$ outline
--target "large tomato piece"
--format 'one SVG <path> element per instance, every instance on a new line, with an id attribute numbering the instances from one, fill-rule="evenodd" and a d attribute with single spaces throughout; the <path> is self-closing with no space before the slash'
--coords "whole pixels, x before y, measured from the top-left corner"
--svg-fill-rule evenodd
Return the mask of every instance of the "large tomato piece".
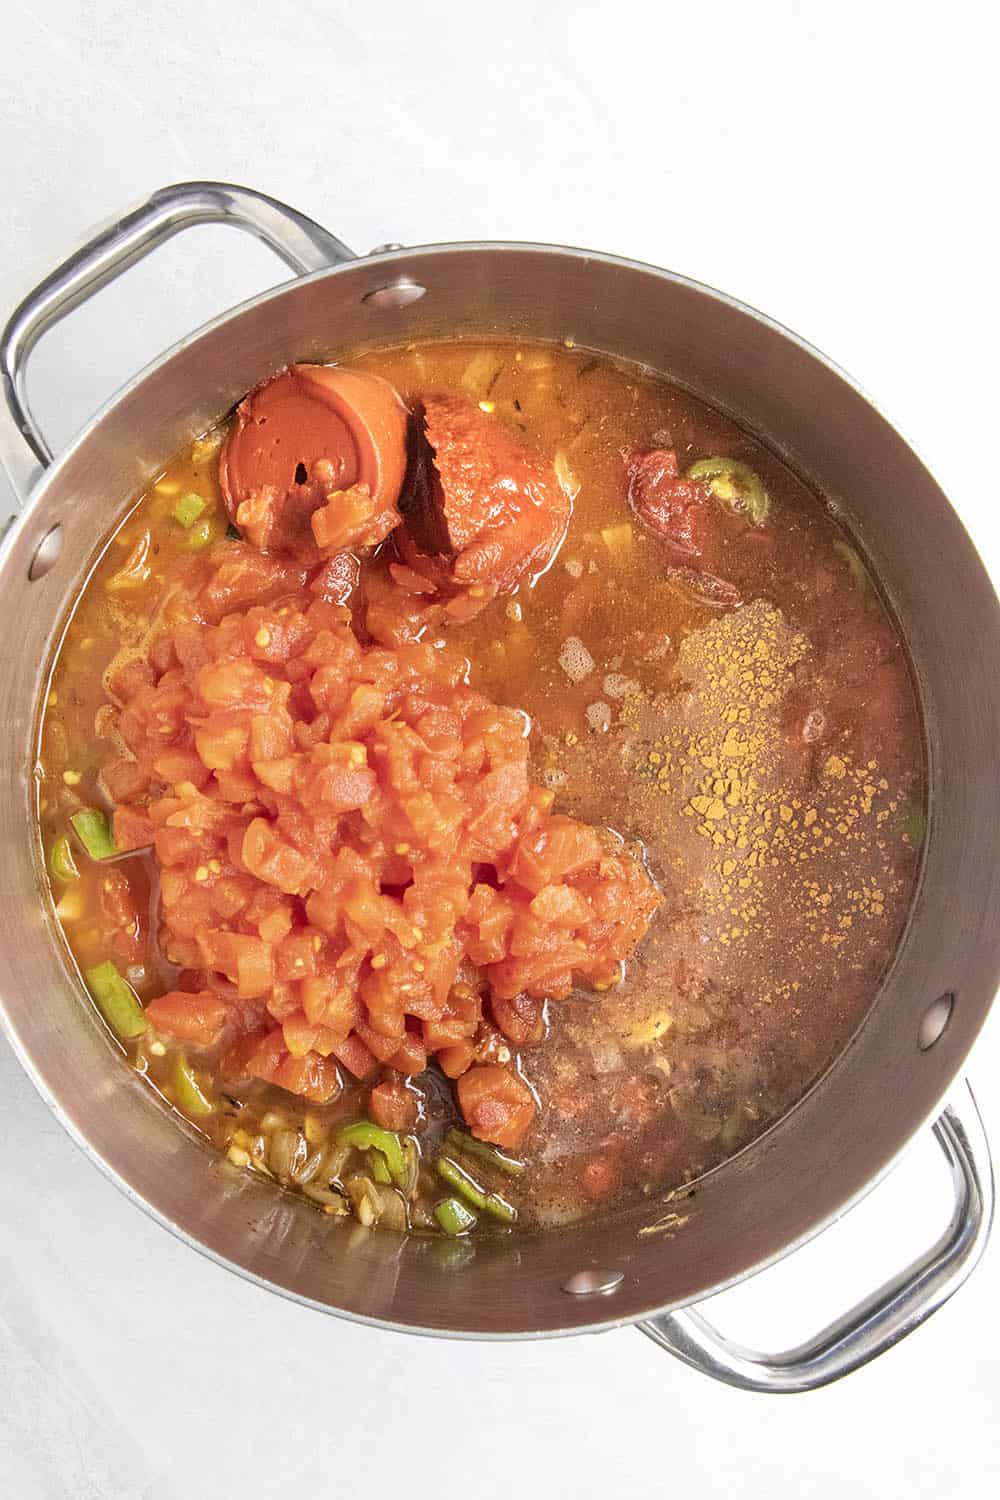
<path id="1" fill-rule="evenodd" d="M 400 519 L 395 509 L 406 467 L 406 411 L 394 388 L 380 377 L 344 368 L 296 364 L 261 383 L 242 401 L 220 457 L 219 479 L 227 511 L 255 546 L 284 549 L 311 543 L 310 516 L 334 494 L 363 485 L 371 499 L 370 532 L 378 541 Z"/>
<path id="2" fill-rule="evenodd" d="M 550 464 L 505 427 L 495 416 L 483 412 L 474 401 L 459 397 L 431 396 L 424 401 L 424 425 L 431 458 L 415 491 L 410 527 L 419 551 L 449 558 L 450 580 L 462 587 L 479 586 L 506 593 L 548 566 L 564 536 L 572 505 Z"/>
<path id="3" fill-rule="evenodd" d="M 520 1077 L 511 1070 L 494 1064 L 472 1067 L 458 1080 L 457 1090 L 462 1113 L 474 1136 L 510 1150 L 519 1149 L 533 1121 L 535 1114 L 535 1102 L 530 1090 Z"/>
<path id="4" fill-rule="evenodd" d="M 705 485 L 680 476 L 674 449 L 655 449 L 631 454 L 626 464 L 628 504 L 644 528 L 672 547 L 677 554 L 689 558 L 699 557 L 706 541 L 709 497 Z"/>

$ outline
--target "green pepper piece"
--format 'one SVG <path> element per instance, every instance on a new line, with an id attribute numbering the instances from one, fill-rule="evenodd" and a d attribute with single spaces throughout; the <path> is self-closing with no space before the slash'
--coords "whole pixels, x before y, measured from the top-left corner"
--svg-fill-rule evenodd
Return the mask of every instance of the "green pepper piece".
<path id="1" fill-rule="evenodd" d="M 214 1113 L 214 1103 L 201 1087 L 191 1066 L 183 1054 L 178 1054 L 175 1059 L 172 1079 L 177 1106 L 186 1114 L 197 1117 L 203 1117 Z"/>
<path id="2" fill-rule="evenodd" d="M 106 815 L 103 811 L 93 808 L 83 808 L 71 816 L 70 821 L 88 855 L 95 860 L 107 859 L 119 853 Z"/>
<path id="3" fill-rule="evenodd" d="M 220 533 L 217 523 L 210 517 L 206 517 L 193 523 L 188 530 L 187 539 L 187 546 L 189 550 L 196 551 L 204 549 L 216 540 Z"/>
<path id="4" fill-rule="evenodd" d="M 111 961 L 106 961 L 85 971 L 85 979 L 93 997 L 109 1026 L 123 1040 L 133 1039 L 143 1034 L 147 1025 L 142 1007 L 136 994 Z"/>
<path id="5" fill-rule="evenodd" d="M 179 498 L 175 504 L 172 513 L 174 519 L 185 529 L 190 529 L 203 514 L 207 507 L 207 501 L 195 493 L 191 492 Z"/>
<path id="6" fill-rule="evenodd" d="M 524 1172 L 526 1163 L 508 1156 L 499 1149 L 456 1128 L 452 1128 L 446 1134 L 444 1144 L 448 1150 L 480 1159 L 496 1167 L 508 1175 L 517 1176 Z"/>
<path id="7" fill-rule="evenodd" d="M 900 833 L 914 850 L 919 850 L 925 839 L 927 822 L 925 809 L 921 801 L 909 797 L 897 808 L 896 823 Z"/>
<path id="8" fill-rule="evenodd" d="M 439 1175 L 464 1198 L 476 1208 L 508 1223 L 516 1222 L 517 1212 L 513 1205 L 498 1194 L 483 1190 L 464 1169 L 450 1157 L 442 1156 L 435 1163 Z"/>
<path id="9" fill-rule="evenodd" d="M 724 457 L 710 457 L 694 462 L 687 471 L 685 478 L 706 481 L 712 494 L 736 513 L 748 513 L 754 525 L 761 526 L 766 522 L 770 508 L 769 496 L 759 475 L 747 464 L 735 459 Z"/>
<path id="10" fill-rule="evenodd" d="M 852 582 L 856 589 L 863 594 L 871 593 L 871 581 L 867 570 L 860 556 L 854 548 L 844 541 L 839 539 L 834 539 L 831 546 L 847 567 Z"/>
<path id="11" fill-rule="evenodd" d="M 478 1222 L 476 1215 L 459 1198 L 449 1197 L 438 1202 L 433 1209 L 434 1216 L 441 1230 L 448 1236 L 458 1236 L 469 1232 Z"/>
<path id="12" fill-rule="evenodd" d="M 373 1148 L 368 1153 L 368 1161 L 371 1178 L 378 1184 L 391 1186 L 392 1178 L 386 1159 L 379 1150 Z"/>
<path id="13" fill-rule="evenodd" d="M 362 1120 L 348 1125 L 339 1130 L 336 1138 L 339 1145 L 351 1146 L 363 1152 L 375 1148 L 384 1156 L 393 1181 L 401 1183 L 406 1178 L 407 1164 L 399 1135 L 376 1125 L 370 1121 Z"/>
<path id="14" fill-rule="evenodd" d="M 49 851 L 48 860 L 48 868 L 53 879 L 65 883 L 79 878 L 79 871 L 76 865 L 68 837 L 62 836 L 55 840 Z"/>

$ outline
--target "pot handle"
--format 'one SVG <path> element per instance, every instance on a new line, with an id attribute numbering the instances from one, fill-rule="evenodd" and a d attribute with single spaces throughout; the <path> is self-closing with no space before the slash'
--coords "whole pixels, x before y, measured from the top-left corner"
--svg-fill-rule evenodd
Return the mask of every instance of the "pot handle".
<path id="1" fill-rule="evenodd" d="M 966 1082 L 959 1098 L 950 1102 L 931 1128 L 949 1166 L 956 1201 L 949 1225 L 937 1243 L 904 1270 L 809 1341 L 791 1350 L 768 1355 L 733 1343 L 701 1314 L 690 1308 L 656 1317 L 636 1325 L 653 1341 L 695 1369 L 727 1384 L 755 1392 L 782 1394 L 803 1392 L 827 1385 L 885 1352 L 915 1329 L 957 1291 L 978 1263 L 989 1237 L 994 1207 L 994 1188 L 989 1146 L 972 1090 Z"/>
<path id="2" fill-rule="evenodd" d="M 0 338 L 0 366 L 6 410 L 0 406 L 0 454 L 19 501 L 23 503 L 38 472 L 52 461 L 52 453 L 30 409 L 26 386 L 27 364 L 31 351 L 43 334 L 97 291 L 181 230 L 200 224 L 230 224 L 259 238 L 297 275 L 304 275 L 355 258 L 347 246 L 312 220 L 279 201 L 249 188 L 220 182 L 194 181 L 167 186 L 93 237 L 26 295 L 12 314 Z"/>

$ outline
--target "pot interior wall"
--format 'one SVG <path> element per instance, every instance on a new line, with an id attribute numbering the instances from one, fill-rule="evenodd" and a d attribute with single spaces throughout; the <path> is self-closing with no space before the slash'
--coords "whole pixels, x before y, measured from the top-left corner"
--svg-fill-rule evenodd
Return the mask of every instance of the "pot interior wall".
<path id="1" fill-rule="evenodd" d="M 574 252 L 532 247 L 448 246 L 379 257 L 280 288 L 208 327 L 146 373 L 100 415 L 50 473 L 4 544 L 3 598 L 6 617 L 0 683 L 5 923 L 19 938 L 0 953 L 0 988 L 10 1031 L 28 1069 L 71 1131 L 134 1196 L 197 1246 L 292 1295 L 358 1317 L 424 1330 L 492 1335 L 568 1331 L 623 1321 L 667 1305 L 682 1305 L 766 1262 L 828 1220 L 882 1170 L 935 1108 L 960 1067 L 996 990 L 1000 917 L 995 739 L 1000 713 L 998 606 L 980 561 L 936 484 L 893 430 L 841 375 L 789 334 L 715 293 L 649 268 Z M 682 1205 L 654 1203 L 604 1226 L 472 1244 L 398 1238 L 323 1219 L 300 1202 L 236 1172 L 181 1128 L 115 1056 L 115 1047 L 68 976 L 60 941 L 41 899 L 31 812 L 33 725 L 41 672 L 94 549 L 129 500 L 185 441 L 211 424 L 258 378 L 289 361 L 458 331 L 563 338 L 646 363 L 715 402 L 767 440 L 847 518 L 880 576 L 914 658 L 926 719 L 933 805 L 923 879 L 908 932 L 878 1003 L 853 1044 L 804 1101 L 751 1149 L 707 1178 Z M 626 1273 L 618 1291 L 594 1301 L 561 1290 L 567 1275 L 591 1265 Z M 919 1051 L 917 1026 L 927 1006 L 946 990 L 957 996 L 951 1024 L 932 1051 Z M 27 570 L 40 539 L 57 523 L 63 528 L 62 556 L 46 575 L 31 583 Z M 401 275 L 425 287 L 424 295 L 400 309 L 364 299 Z M 673 1209 L 687 1220 L 673 1231 L 643 1235 L 639 1230 Z"/>

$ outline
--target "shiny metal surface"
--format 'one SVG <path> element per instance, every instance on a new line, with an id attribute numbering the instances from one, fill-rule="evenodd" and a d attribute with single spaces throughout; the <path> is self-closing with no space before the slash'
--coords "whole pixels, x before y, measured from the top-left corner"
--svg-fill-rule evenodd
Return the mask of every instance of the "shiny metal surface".
<path id="1" fill-rule="evenodd" d="M 5 861 L 0 918 L 19 939 L 0 948 L 0 1010 L 8 1033 L 29 1074 L 71 1134 L 126 1193 L 187 1242 L 243 1274 L 312 1306 L 400 1329 L 465 1337 L 535 1336 L 614 1326 L 687 1305 L 775 1260 L 834 1219 L 882 1175 L 915 1132 L 936 1115 L 990 1006 L 1000 971 L 1000 804 L 995 796 L 995 744 L 1000 715 L 1000 611 L 985 571 L 941 490 L 902 438 L 844 375 L 792 334 L 715 291 L 637 263 L 558 247 L 476 244 L 394 251 L 320 271 L 258 297 L 180 343 L 121 392 L 55 462 L 4 539 L 0 569 L 6 618 L 0 669 L 0 792 Z M 563 338 L 649 365 L 708 398 L 770 442 L 850 524 L 884 586 L 911 650 L 926 717 L 931 805 L 923 875 L 910 924 L 875 1007 L 852 1043 L 794 1111 L 745 1152 L 667 1203 L 652 1203 L 614 1220 L 553 1233 L 450 1243 L 377 1234 L 320 1218 L 304 1204 L 232 1169 L 168 1114 L 130 1070 L 69 971 L 55 920 L 40 894 L 41 868 L 32 815 L 32 767 L 40 677 L 96 549 L 127 503 L 185 442 L 212 424 L 261 376 L 290 360 L 332 358 L 368 346 L 457 333 Z M 580 1267 L 616 1268 L 624 1278 L 612 1297 L 568 1297 L 563 1284 Z M 932 1048 L 921 1052 L 918 1033 L 928 1007 L 946 991 L 957 997 L 948 1027 Z M 38 543 L 57 522 L 63 526 L 63 553 L 43 578 L 28 579 Z M 405 306 L 379 306 L 368 294 L 398 279 L 427 289 Z"/>
<path id="2" fill-rule="evenodd" d="M 956 1201 L 948 1227 L 935 1245 L 894 1278 L 805 1344 L 783 1353 L 766 1354 L 732 1343 L 699 1312 L 687 1309 L 638 1324 L 655 1343 L 699 1371 L 741 1389 L 774 1394 L 800 1393 L 827 1385 L 876 1358 L 909 1334 L 956 1292 L 972 1272 L 985 1250 L 994 1216 L 994 1190 L 989 1148 L 972 1092 L 966 1086 L 932 1127 L 949 1168 Z"/>
<path id="3" fill-rule="evenodd" d="M 616 1291 L 624 1279 L 624 1272 L 603 1270 L 595 1268 L 576 1272 L 567 1278 L 563 1285 L 563 1291 L 571 1295 L 580 1296 L 588 1296 L 607 1295 Z"/>

